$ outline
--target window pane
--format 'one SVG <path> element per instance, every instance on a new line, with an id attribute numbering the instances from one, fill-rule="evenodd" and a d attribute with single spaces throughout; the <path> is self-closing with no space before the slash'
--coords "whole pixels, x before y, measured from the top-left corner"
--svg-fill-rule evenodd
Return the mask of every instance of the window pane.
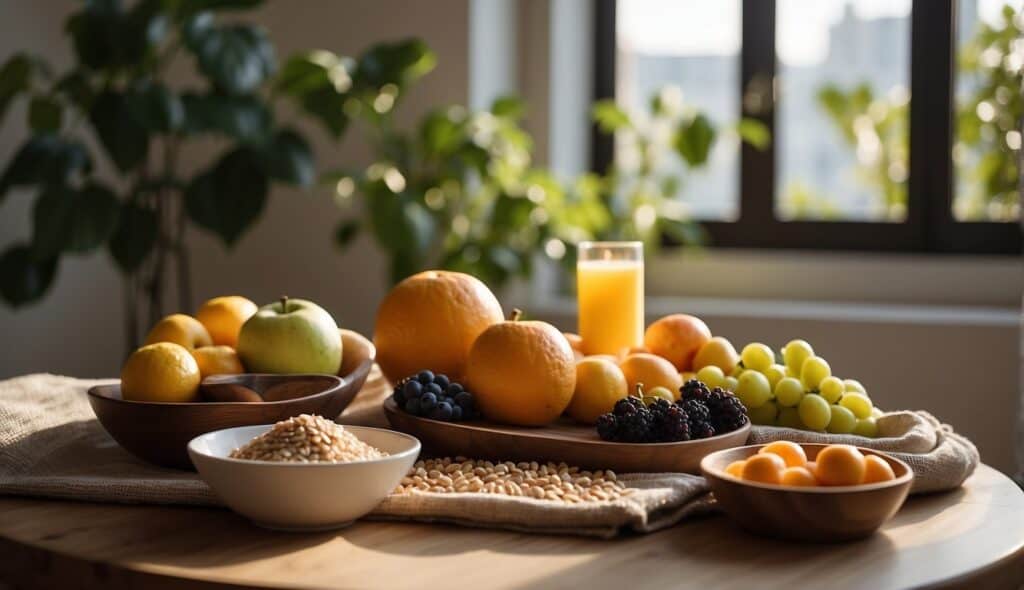
<path id="1" fill-rule="evenodd" d="M 906 216 L 906 181 L 908 177 L 910 0 L 778 0 L 777 7 L 778 102 L 776 124 L 776 216 L 781 219 L 851 220 L 862 221 L 902 221 Z"/>
<path id="2" fill-rule="evenodd" d="M 665 174 L 677 176 L 681 182 L 677 191 L 681 203 L 693 218 L 708 220 L 735 220 L 739 214 L 738 181 L 739 172 L 738 141 L 733 134 L 722 132 L 724 127 L 739 119 L 739 81 L 741 22 L 740 0 L 708 2 L 704 0 L 618 0 L 616 9 L 617 49 L 616 98 L 636 119 L 650 124 L 650 98 L 667 86 L 677 87 L 681 92 L 683 105 L 701 110 L 721 131 L 705 166 L 688 172 L 678 157 L 665 158 L 657 164 Z M 628 139 L 618 138 L 616 148 L 621 161 L 630 159 L 622 150 L 631 150 Z"/>
<path id="3" fill-rule="evenodd" d="M 1023 0 L 961 0 L 958 6 L 956 92 L 956 133 L 952 156 L 956 165 L 956 178 L 953 217 L 961 221 L 1014 221 L 1020 218 L 1020 205 L 1018 165 L 1022 140 L 1021 135 L 1024 100 L 1021 93 L 1024 62 L 1024 21 L 1022 15 Z"/>

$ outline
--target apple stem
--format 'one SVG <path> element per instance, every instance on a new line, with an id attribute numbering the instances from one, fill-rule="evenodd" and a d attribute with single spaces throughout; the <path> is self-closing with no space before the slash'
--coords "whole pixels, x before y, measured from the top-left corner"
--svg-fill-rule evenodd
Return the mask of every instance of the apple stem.
<path id="1" fill-rule="evenodd" d="M 510 316 L 509 321 L 519 321 L 523 314 L 521 310 L 517 308 L 512 310 Z"/>
<path id="2" fill-rule="evenodd" d="M 287 295 L 283 295 L 280 299 L 281 307 L 281 313 L 287 313 L 287 308 L 289 299 Z"/>

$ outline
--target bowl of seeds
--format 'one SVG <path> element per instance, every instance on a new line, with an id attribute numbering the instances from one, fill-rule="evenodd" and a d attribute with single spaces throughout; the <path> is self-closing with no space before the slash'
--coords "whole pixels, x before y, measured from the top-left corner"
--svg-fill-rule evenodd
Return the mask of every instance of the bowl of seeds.
<path id="1" fill-rule="evenodd" d="M 266 528 L 290 531 L 329 530 L 346 526 L 372 510 L 399 484 L 419 456 L 420 444 L 416 438 L 399 432 L 362 426 L 343 426 L 320 416 L 303 414 L 274 424 L 231 428 L 200 435 L 188 444 L 189 455 L 199 474 L 229 508 Z"/>

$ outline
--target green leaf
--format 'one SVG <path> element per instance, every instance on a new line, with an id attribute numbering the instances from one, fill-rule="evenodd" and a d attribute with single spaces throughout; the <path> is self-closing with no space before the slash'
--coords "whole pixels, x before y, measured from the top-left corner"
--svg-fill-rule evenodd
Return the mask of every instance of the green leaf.
<path id="1" fill-rule="evenodd" d="M 346 96 L 329 87 L 325 87 L 305 94 L 301 100 L 301 106 L 309 114 L 317 118 L 336 139 L 340 138 L 348 127 L 349 118 L 344 109 Z"/>
<path id="2" fill-rule="evenodd" d="M 108 154 L 119 170 L 125 172 L 135 167 L 147 158 L 149 143 L 149 133 L 145 126 L 133 116 L 129 116 L 129 103 L 123 92 L 107 91 L 98 96 L 90 110 L 90 120 Z"/>
<path id="3" fill-rule="evenodd" d="M 316 176 L 312 151 L 303 137 L 293 130 L 286 129 L 278 132 L 271 141 L 263 150 L 263 156 L 266 170 L 271 178 L 304 187 L 309 187 L 315 182 Z"/>
<path id="4" fill-rule="evenodd" d="M 0 68 L 0 124 L 10 103 L 19 93 L 23 92 L 29 88 L 32 69 L 32 63 L 29 57 L 21 53 L 11 56 Z"/>
<path id="5" fill-rule="evenodd" d="M 51 186 L 44 190 L 37 199 L 33 212 L 33 235 L 32 246 L 33 254 L 39 259 L 55 257 L 64 252 L 84 253 L 97 248 L 109 239 L 116 227 L 120 208 L 116 196 L 106 187 L 94 183 L 77 190 L 62 186 Z"/>
<path id="6" fill-rule="evenodd" d="M 73 70 L 62 77 L 57 81 L 54 87 L 54 92 L 65 96 L 69 101 L 85 110 L 89 109 L 95 97 L 95 93 L 93 89 L 88 75 L 84 72 L 80 70 Z"/>
<path id="7" fill-rule="evenodd" d="M 184 125 L 185 117 L 185 108 L 181 98 L 174 94 L 163 83 L 150 83 L 136 89 L 126 95 L 126 102 L 130 115 L 150 131 L 167 133 L 178 130 Z"/>
<path id="8" fill-rule="evenodd" d="M 232 94 L 244 94 L 256 90 L 273 73 L 275 66 L 274 50 L 263 29 L 255 26 L 240 24 L 222 25 L 204 24 L 204 19 L 193 24 L 186 36 L 187 46 L 195 55 L 201 72 L 223 91 Z"/>
<path id="9" fill-rule="evenodd" d="M 602 132 L 607 133 L 613 133 L 618 130 L 632 125 L 629 116 L 612 100 L 602 100 L 595 103 L 592 108 L 592 116 L 595 121 Z"/>
<path id="10" fill-rule="evenodd" d="M 518 97 L 514 96 L 503 96 L 496 99 L 491 106 L 491 113 L 496 116 L 517 121 L 523 118 L 525 114 L 526 108 L 524 101 Z"/>
<path id="11" fill-rule="evenodd" d="M 699 113 L 690 121 L 682 123 L 677 131 L 674 144 L 677 151 L 692 168 L 702 165 L 706 162 L 716 134 L 715 130 L 705 115 Z"/>
<path id="12" fill-rule="evenodd" d="M 0 296 L 13 307 L 18 307 L 39 299 L 44 295 L 51 285 L 57 270 L 58 259 L 54 258 L 43 260 L 36 260 L 32 255 L 30 246 L 25 245 L 17 245 L 8 248 L 0 257 Z"/>
<path id="13" fill-rule="evenodd" d="M 119 2 L 87 2 L 84 9 L 70 17 L 66 24 L 66 30 L 71 35 L 74 49 L 80 63 L 94 70 L 116 70 L 140 64 L 151 58 L 155 45 L 159 43 L 166 29 L 166 14 L 162 11 L 159 0 L 142 0 L 129 12 L 124 12 Z"/>
<path id="14" fill-rule="evenodd" d="M 272 116 L 265 103 L 254 96 L 213 94 L 202 95 L 186 94 L 182 97 L 185 113 L 185 130 L 189 133 L 220 133 L 244 142 L 260 143 L 266 140 L 271 133 Z"/>
<path id="15" fill-rule="evenodd" d="M 360 224 L 358 220 L 352 219 L 340 222 L 335 231 L 334 236 L 334 240 L 337 246 L 344 250 L 356 237 L 360 229 Z"/>
<path id="16" fill-rule="evenodd" d="M 144 207 L 135 202 L 126 202 L 121 208 L 116 228 L 109 242 L 109 252 L 123 273 L 132 273 L 137 269 L 150 253 L 155 245 L 158 237 L 158 220 L 154 211 Z"/>
<path id="17" fill-rule="evenodd" d="M 764 150 L 769 146 L 771 139 L 771 134 L 767 126 L 759 120 L 748 118 L 743 118 L 736 124 L 736 130 L 741 139 L 759 150 Z"/>
<path id="18" fill-rule="evenodd" d="M 424 153 L 429 157 L 442 158 L 454 154 L 464 143 L 466 139 L 462 121 L 456 121 L 451 118 L 447 109 L 438 109 L 427 114 L 422 120 L 419 132 L 420 140 Z"/>
<path id="19" fill-rule="evenodd" d="M 82 144 L 65 140 L 57 136 L 48 134 L 32 136 L 19 150 L 0 177 L 0 199 L 11 187 L 37 184 L 52 185 L 61 185 L 67 183 L 73 176 L 91 171 L 92 165 L 88 152 Z"/>
<path id="20" fill-rule="evenodd" d="M 259 217 L 265 205 L 269 184 L 260 155 L 251 148 L 239 147 L 222 157 L 213 169 L 196 177 L 186 190 L 185 195 L 186 206 L 189 217 L 199 225 L 217 234 L 228 247 L 232 246 Z"/>
<path id="21" fill-rule="evenodd" d="M 259 6 L 263 4 L 263 0 L 180 0 L 179 3 L 181 12 L 192 13 L 202 11 L 217 11 L 248 10 Z"/>
<path id="22" fill-rule="evenodd" d="M 58 131 L 61 127 L 62 115 L 62 109 L 59 103 L 49 97 L 37 96 L 32 98 L 29 104 L 28 120 L 30 126 L 34 131 L 42 133 Z"/>
<path id="23" fill-rule="evenodd" d="M 421 39 L 410 39 L 392 43 L 380 43 L 373 46 L 360 56 L 354 79 L 357 87 L 375 90 L 387 84 L 394 84 L 400 88 L 430 72 L 436 65 L 437 57 Z"/>
<path id="24" fill-rule="evenodd" d="M 278 91 L 297 100 L 304 111 L 320 120 L 330 133 L 336 138 L 340 137 L 347 127 L 348 121 L 344 108 L 352 82 L 350 71 L 352 67 L 349 61 L 327 51 L 317 50 L 291 57 L 282 70 L 276 85 Z"/>

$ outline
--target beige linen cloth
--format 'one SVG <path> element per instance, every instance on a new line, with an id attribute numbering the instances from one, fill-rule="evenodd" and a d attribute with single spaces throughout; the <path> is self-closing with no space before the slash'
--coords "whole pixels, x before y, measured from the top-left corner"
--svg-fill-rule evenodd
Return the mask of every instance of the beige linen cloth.
<path id="1" fill-rule="evenodd" d="M 103 502 L 202 505 L 220 505 L 216 495 L 193 473 L 156 467 L 140 461 L 120 448 L 95 420 L 85 393 L 90 386 L 110 381 L 84 380 L 38 373 L 0 382 L 0 494 L 33 496 Z M 391 495 L 371 514 L 374 518 L 442 522 L 522 531 L 612 537 L 625 530 L 649 532 L 670 526 L 689 516 L 715 510 L 704 478 L 685 474 L 620 474 L 620 480 L 636 490 L 632 494 L 611 502 L 568 505 L 530 498 L 477 494 L 439 494 Z M 881 438 L 870 440 L 857 437 L 825 435 L 771 427 L 754 427 L 750 443 L 784 439 L 812 442 L 849 442 L 889 452 L 908 462 L 915 469 L 914 493 L 957 488 L 974 470 L 980 458 L 973 444 L 924 412 L 895 412 L 879 420 Z M 358 397 L 339 419 L 342 423 L 387 426 L 379 405 L 390 389 L 376 369 Z"/>

